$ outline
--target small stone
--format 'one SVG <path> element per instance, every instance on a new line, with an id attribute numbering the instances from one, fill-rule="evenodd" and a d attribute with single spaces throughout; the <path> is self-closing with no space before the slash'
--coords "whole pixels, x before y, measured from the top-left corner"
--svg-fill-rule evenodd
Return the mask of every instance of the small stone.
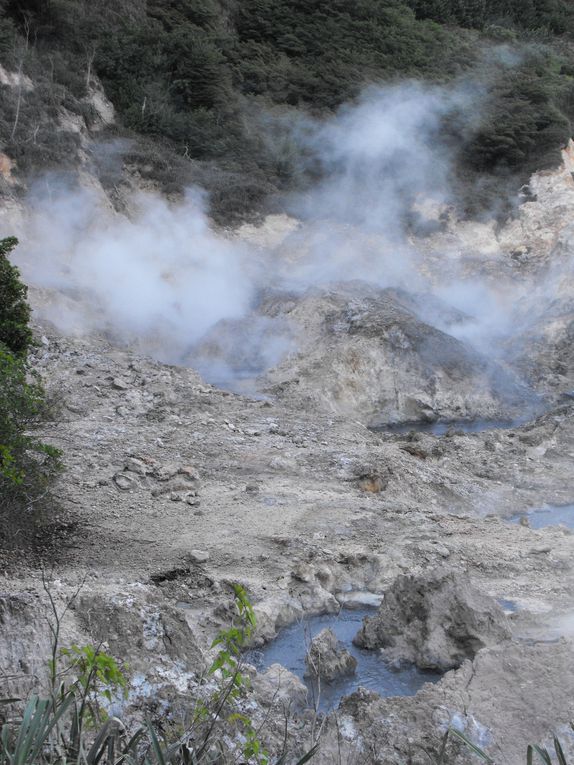
<path id="1" fill-rule="evenodd" d="M 188 505 L 193 506 L 198 506 L 200 503 L 200 499 L 194 494 L 191 493 L 186 496 L 185 500 Z"/>
<path id="2" fill-rule="evenodd" d="M 172 465 L 164 465 L 156 468 L 154 475 L 158 481 L 167 481 L 177 475 L 179 471 L 179 467 Z"/>
<path id="3" fill-rule="evenodd" d="M 129 384 L 119 378 L 114 378 L 112 382 L 112 387 L 117 390 L 123 391 L 127 391 L 130 387 Z"/>
<path id="4" fill-rule="evenodd" d="M 385 489 L 388 482 L 384 481 L 379 475 L 372 474 L 374 475 L 364 475 L 359 478 L 358 485 L 359 490 L 369 493 L 375 494 L 379 493 Z"/>
<path id="5" fill-rule="evenodd" d="M 292 578 L 293 578 L 304 583 L 312 583 L 315 579 L 315 569 L 310 565 L 301 561 L 294 569 L 291 574 Z"/>
<path id="6" fill-rule="evenodd" d="M 196 550 L 191 550 L 188 555 L 188 559 L 193 563 L 204 563 L 208 561 L 210 557 L 210 553 L 206 551 Z"/>
<path id="7" fill-rule="evenodd" d="M 113 480 L 117 488 L 123 491 L 127 491 L 135 489 L 137 486 L 137 481 L 134 476 L 132 476 L 127 473 L 119 473 L 114 476 Z"/>
<path id="8" fill-rule="evenodd" d="M 78 414 L 85 414 L 85 409 L 83 405 L 78 404 L 70 402 L 68 402 L 67 404 L 66 402 L 66 407 L 71 413 Z"/>
<path id="9" fill-rule="evenodd" d="M 528 552 L 528 554 L 534 555 L 545 554 L 550 553 L 552 550 L 551 546 L 539 546 L 531 548 Z"/>
<path id="10" fill-rule="evenodd" d="M 256 437 L 261 436 L 261 431 L 256 429 L 246 429 L 243 431 L 245 435 L 253 437 Z"/>
<path id="11" fill-rule="evenodd" d="M 170 500 L 174 502 L 180 502 L 184 499 L 183 498 L 179 493 L 171 491 L 169 495 Z"/>
<path id="12" fill-rule="evenodd" d="M 143 461 L 137 458 L 129 457 L 125 464 L 125 469 L 136 474 L 141 476 L 145 476 L 148 471 L 147 467 Z"/>
<path id="13" fill-rule="evenodd" d="M 296 462 L 288 457 L 277 456 L 272 458 L 269 462 L 269 467 L 274 470 L 287 471 L 296 468 Z"/>
<path id="14" fill-rule="evenodd" d="M 192 481 L 197 481 L 199 478 L 197 471 L 193 466 L 186 466 L 179 468 L 178 474 L 183 475 L 187 480 Z"/>
<path id="15" fill-rule="evenodd" d="M 250 483 L 252 484 L 247 484 L 245 488 L 245 492 L 248 493 L 254 494 L 259 493 L 259 486 L 256 484 L 254 484 Z"/>

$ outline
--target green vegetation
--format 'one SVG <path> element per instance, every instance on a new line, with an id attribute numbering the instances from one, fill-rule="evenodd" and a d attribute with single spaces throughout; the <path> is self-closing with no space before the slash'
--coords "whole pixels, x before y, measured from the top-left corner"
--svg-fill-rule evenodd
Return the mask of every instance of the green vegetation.
<path id="1" fill-rule="evenodd" d="M 94 121 L 93 108 L 86 99 L 93 73 L 99 75 L 124 125 L 136 137 L 148 136 L 155 143 L 153 150 L 138 138 L 131 156 L 172 192 L 193 180 L 211 189 L 216 215 L 231 217 L 260 204 L 267 193 L 288 188 L 300 179 L 281 140 L 267 141 L 258 114 L 297 109 L 322 116 L 358 94 L 365 85 L 415 77 L 445 83 L 469 74 L 490 93 L 481 111 L 484 120 L 454 136 L 451 124 L 444 135 L 462 141 L 458 177 L 488 179 L 513 176 L 517 185 L 529 172 L 557 161 L 558 150 L 571 134 L 574 115 L 574 8 L 569 0 L 265 0 L 159 0 L 92 3 L 88 0 L 0 0 L 0 60 L 8 69 L 29 75 L 38 86 L 32 90 L 0 86 L 0 139 L 23 172 L 48 166 L 71 167 L 80 147 L 78 135 L 53 128 L 61 109 Z"/>
<path id="2" fill-rule="evenodd" d="M 0 510 L 13 511 L 16 507 L 29 508 L 44 499 L 50 484 L 59 467 L 59 450 L 36 439 L 30 432 L 46 418 L 47 409 L 44 391 L 37 377 L 32 374 L 27 363 L 27 353 L 32 343 L 32 334 L 29 326 L 30 310 L 26 300 L 27 290 L 20 280 L 18 271 L 8 260 L 8 255 L 18 242 L 15 238 L 0 240 Z"/>
<path id="3" fill-rule="evenodd" d="M 478 759 L 491 765 L 495 765 L 495 761 L 481 748 L 475 744 L 463 733 L 454 728 L 450 728 L 444 736 L 440 752 L 438 757 L 435 761 L 435 765 L 446 765 L 453 760 L 447 756 L 447 745 L 452 739 L 460 741 L 466 749 L 474 754 Z M 534 762 L 541 762 L 545 765 L 552 765 L 555 761 L 559 765 L 568 765 L 561 743 L 557 736 L 553 736 L 553 746 L 554 752 L 551 752 L 547 749 L 538 745 L 527 744 L 525 761 L 526 765 L 533 765 Z M 570 726 L 574 729 L 574 725 Z"/>
<path id="4" fill-rule="evenodd" d="M 242 711 L 242 702 L 249 701 L 249 683 L 243 676 L 241 654 L 256 625 L 253 609 L 245 591 L 239 584 L 234 585 L 235 615 L 229 628 L 222 630 L 213 643 L 219 650 L 204 680 L 204 686 L 213 678 L 217 678 L 217 687 L 195 705 L 190 722 L 186 725 L 163 719 L 156 725 L 148 718 L 141 726 L 132 720 L 130 730 L 116 717 L 109 716 L 104 707 L 128 700 L 129 670 L 99 646 L 90 645 L 61 648 L 59 642 L 61 622 L 80 590 L 59 610 L 44 579 L 44 585 L 52 607 L 52 659 L 49 663 L 50 692 L 46 699 L 31 695 L 23 709 L 19 705 L 20 699 L 0 699 L 0 765 L 229 765 L 240 762 L 246 765 L 269 765 L 271 760 L 259 737 L 265 734 L 265 723 L 257 729 L 249 715 Z M 429 761 L 437 765 L 453 765 L 461 760 L 465 751 L 473 754 L 480 761 L 494 765 L 494 760 L 461 731 L 450 727 L 438 742 L 437 749 L 424 749 Z M 526 746 L 525 765 L 535 763 L 568 765 L 560 740 L 553 736 L 553 753 L 538 745 Z M 303 755 L 294 759 L 285 748 L 273 765 L 304 765 L 313 759 L 321 744 L 316 744 Z"/>
<path id="5" fill-rule="evenodd" d="M 32 333 L 29 326 L 30 316 L 30 310 L 27 300 L 27 287 L 21 282 L 18 269 L 10 263 L 8 256 L 19 242 L 14 236 L 0 240 L 0 343 L 15 355 L 20 357 L 25 356 L 32 342 Z"/>
<path id="6" fill-rule="evenodd" d="M 556 34 L 572 34 L 574 29 L 574 9 L 568 0 L 408 0 L 419 19 L 431 19 L 437 22 L 481 29 L 493 24 L 512 29 L 516 27 L 522 30 L 539 33 Z"/>
<path id="7" fill-rule="evenodd" d="M 119 765 L 224 765 L 241 761 L 247 765 L 268 765 L 271 761 L 249 716 L 241 712 L 241 699 L 247 696 L 248 684 L 241 674 L 241 650 L 255 627 L 254 612 L 243 588 L 234 585 L 236 614 L 231 626 L 219 634 L 213 645 L 221 648 L 207 675 L 217 678 L 219 685 L 205 700 L 198 703 L 191 722 L 183 732 L 163 719 L 161 734 L 149 720 L 130 733 L 117 717 L 109 717 L 101 703 L 127 697 L 128 680 L 125 668 L 99 646 L 74 646 L 70 649 L 59 649 L 60 622 L 70 603 L 59 612 L 52 597 L 53 619 L 51 625 L 53 637 L 52 654 L 54 658 L 50 663 L 51 693 L 47 698 L 30 697 L 21 715 L 6 716 L 0 731 L 0 765 Z M 318 748 L 314 747 L 299 759 L 290 758 L 286 749 L 273 765 L 303 765 L 311 760 Z M 2 706 L 12 705 L 19 700 L 0 698 L 0 721 Z"/>

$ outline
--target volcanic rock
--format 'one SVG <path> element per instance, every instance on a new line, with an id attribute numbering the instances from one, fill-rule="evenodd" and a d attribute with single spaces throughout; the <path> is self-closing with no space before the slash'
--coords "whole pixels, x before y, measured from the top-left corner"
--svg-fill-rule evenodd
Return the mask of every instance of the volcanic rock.
<path id="1" fill-rule="evenodd" d="M 473 586 L 466 574 L 445 570 L 438 570 L 419 576 L 399 576 L 385 595 L 384 601 L 375 616 L 366 618 L 361 629 L 354 639 L 355 645 L 370 649 L 382 648 L 386 658 L 392 661 L 415 663 L 419 668 L 445 671 L 460 666 L 465 659 L 472 659 L 480 649 L 497 644 L 510 638 L 510 630 L 502 609 L 493 598 L 484 594 Z"/>
<path id="2" fill-rule="evenodd" d="M 306 674 L 312 677 L 319 678 L 328 682 L 332 682 L 341 676 L 354 674 L 357 664 L 356 660 L 342 645 L 338 640 L 334 632 L 326 627 L 312 641 L 305 660 L 307 668 Z"/>

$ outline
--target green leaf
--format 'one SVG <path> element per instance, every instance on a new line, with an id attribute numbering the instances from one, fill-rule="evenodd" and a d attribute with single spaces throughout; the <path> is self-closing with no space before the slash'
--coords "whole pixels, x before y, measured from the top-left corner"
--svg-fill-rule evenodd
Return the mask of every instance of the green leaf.
<path id="1" fill-rule="evenodd" d="M 539 745 L 533 745 L 534 752 L 535 751 L 546 765 L 552 765 L 552 761 L 550 756 L 547 750 L 538 746 Z"/>
<path id="2" fill-rule="evenodd" d="M 448 729 L 452 734 L 459 738 L 470 750 L 484 761 L 490 763 L 494 762 L 482 749 L 477 746 L 464 734 L 456 729 L 452 727 Z"/>
<path id="3" fill-rule="evenodd" d="M 555 735 L 553 740 L 554 746 L 559 765 L 568 765 L 560 742 Z"/>

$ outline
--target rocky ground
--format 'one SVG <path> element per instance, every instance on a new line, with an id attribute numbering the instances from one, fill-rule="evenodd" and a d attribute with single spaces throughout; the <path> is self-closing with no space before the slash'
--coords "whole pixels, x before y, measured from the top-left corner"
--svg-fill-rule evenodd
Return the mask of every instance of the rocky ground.
<path id="1" fill-rule="evenodd" d="M 289 324 L 295 350 L 258 380 L 259 395 L 242 395 L 207 384 L 193 368 L 165 365 L 96 333 L 66 338 L 45 320 L 38 319 L 39 346 L 33 362 L 60 403 L 60 414 L 43 435 L 63 450 L 66 469 L 54 497 L 64 524 L 56 558 L 46 562 L 50 590 L 63 603 L 83 584 L 64 621 L 62 641 L 103 641 L 131 666 L 130 709 L 151 704 L 158 714 L 192 695 L 207 662 L 211 638 L 230 620 L 233 581 L 244 585 L 257 613 L 256 643 L 272 639 L 281 626 L 310 613 L 335 612 L 347 602 L 385 593 L 400 574 L 422 576 L 438 567 L 465 574 L 484 595 L 513 602 L 515 610 L 506 617 L 512 638 L 496 640 L 411 698 L 384 699 L 360 689 L 319 727 L 308 710 L 294 712 L 289 733 L 303 746 L 321 729 L 319 763 L 429 762 L 424 749 L 436 752 L 447 726 L 454 723 L 501 762 L 522 763 L 527 742 L 548 742 L 553 731 L 567 737 L 574 710 L 574 674 L 571 670 L 574 599 L 573 536 L 564 526 L 537 530 L 508 521 L 515 512 L 573 501 L 574 418 L 572 348 L 571 217 L 574 207 L 570 154 L 562 171 L 533 178 L 534 201 L 526 202 L 506 229 L 454 226 L 426 240 L 425 267 L 434 280 L 440 250 L 451 264 L 526 285 L 518 314 L 530 320 L 507 343 L 510 351 L 493 359 L 448 330 L 458 322 L 457 313 L 431 321 L 428 300 L 396 291 L 377 289 L 356 282 L 290 296 L 269 293 L 255 312 Z M 17 559 L 4 550 L 0 605 L 0 664 L 9 694 L 30 688 L 44 672 L 50 641 L 45 618 L 47 602 L 38 561 Z M 386 422 L 518 418 L 522 411 L 528 421 L 468 434 L 454 427 L 441 437 L 428 432 L 393 433 L 366 426 Z M 280 695 L 273 692 L 279 674 L 270 671 L 269 677 L 254 677 L 256 716 L 270 704 L 300 699 L 301 688 L 287 675 Z M 40 317 L 47 294 L 32 290 L 32 300 Z M 270 739 L 283 735 L 280 714 L 271 722 Z M 221 354 L 216 331 L 203 353 Z"/>

